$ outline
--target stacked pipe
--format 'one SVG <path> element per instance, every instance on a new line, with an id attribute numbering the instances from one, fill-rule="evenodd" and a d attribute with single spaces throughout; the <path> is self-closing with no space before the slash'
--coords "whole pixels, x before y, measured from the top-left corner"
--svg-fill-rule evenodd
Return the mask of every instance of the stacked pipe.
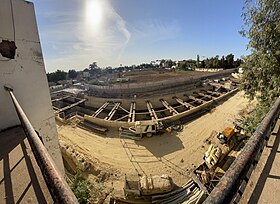
<path id="1" fill-rule="evenodd" d="M 196 183 L 192 180 L 190 180 L 184 185 L 180 188 L 169 193 L 162 195 L 158 195 L 152 196 L 152 203 L 171 204 L 183 203 L 188 204 L 200 203 L 201 202 L 205 199 L 205 192 L 198 187 Z"/>

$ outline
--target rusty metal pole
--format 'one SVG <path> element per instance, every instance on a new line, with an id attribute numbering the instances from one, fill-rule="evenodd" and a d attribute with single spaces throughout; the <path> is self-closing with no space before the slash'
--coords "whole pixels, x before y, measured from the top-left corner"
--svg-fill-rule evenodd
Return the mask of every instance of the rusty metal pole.
<path id="1" fill-rule="evenodd" d="M 221 179 L 217 185 L 203 203 L 205 204 L 216 203 L 214 204 L 230 203 L 236 194 L 239 189 L 240 185 L 246 176 L 251 166 L 255 160 L 258 152 L 263 146 L 265 140 L 270 134 L 280 113 L 280 98 L 278 98 L 258 127 L 252 136 L 248 141 L 244 147 L 241 152 Z"/>
<path id="2" fill-rule="evenodd" d="M 77 199 L 71 190 L 64 178 L 57 169 L 54 162 L 49 154 L 47 150 L 39 138 L 30 122 L 24 112 L 17 100 L 11 88 L 5 86 L 5 88 L 9 93 L 12 100 L 18 116 L 21 122 L 21 124 L 24 130 L 38 165 L 39 166 L 48 188 L 53 199 L 55 203 L 68 204 L 78 204 Z"/>

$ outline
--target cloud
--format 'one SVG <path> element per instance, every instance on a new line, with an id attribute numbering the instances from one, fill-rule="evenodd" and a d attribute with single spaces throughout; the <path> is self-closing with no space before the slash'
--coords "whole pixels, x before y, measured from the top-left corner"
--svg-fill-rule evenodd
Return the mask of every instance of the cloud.
<path id="1" fill-rule="evenodd" d="M 137 41 L 142 41 L 150 43 L 155 43 L 157 42 L 175 38 L 178 37 L 179 33 L 180 33 L 181 29 L 179 25 L 176 21 L 166 21 L 164 22 L 160 20 L 156 19 L 145 19 L 147 20 L 143 20 L 136 23 L 137 26 L 133 26 L 133 32 L 134 40 Z"/>
<path id="2" fill-rule="evenodd" d="M 129 41 L 131 37 L 131 35 L 126 26 L 126 22 L 122 19 L 120 15 L 118 14 L 111 8 L 112 13 L 111 11 L 111 13 L 114 20 L 115 22 L 116 20 L 116 24 L 119 31 L 122 32 L 122 33 L 126 39 L 125 43 L 126 45 Z"/>
<path id="3" fill-rule="evenodd" d="M 66 9 L 62 6 L 56 8 L 54 3 L 52 7 L 47 9 L 52 11 L 47 13 L 40 17 L 47 19 L 49 23 L 45 23 L 39 26 L 42 28 L 40 33 L 45 55 L 46 66 L 48 71 L 53 71 L 57 69 L 84 68 L 93 61 L 97 61 L 98 65 L 103 66 L 110 64 L 115 65 L 119 65 L 119 60 L 127 44 L 130 42 L 131 34 L 127 27 L 126 22 L 114 9 L 108 0 L 85 0 L 87 1 L 71 0 L 77 4 L 84 4 L 78 7 L 73 6 Z M 68 4 L 66 0 L 64 4 Z M 96 19 L 100 16 L 100 20 Z M 89 8 L 93 10 L 88 11 Z"/>

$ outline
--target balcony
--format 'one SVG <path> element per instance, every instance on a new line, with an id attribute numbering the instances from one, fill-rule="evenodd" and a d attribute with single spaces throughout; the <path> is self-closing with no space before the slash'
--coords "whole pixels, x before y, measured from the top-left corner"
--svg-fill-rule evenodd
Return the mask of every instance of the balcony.
<path id="1" fill-rule="evenodd" d="M 41 140 L 29 121 L 13 93 L 12 89 L 5 87 L 6 91 L 8 91 L 20 121 L 21 121 L 21 126 L 12 127 L 5 130 L 0 133 L 0 170 L 0 203 L 70 203 L 78 203 L 76 198 L 64 178 L 62 174 L 58 171 L 56 166 Z"/>
<path id="2" fill-rule="evenodd" d="M 49 192 L 39 167 L 36 161 L 33 153 L 27 139 L 24 131 L 21 126 L 17 126 L 6 130 L 0 133 L 0 199 L 0 203 L 53 203 L 53 200 Z"/>

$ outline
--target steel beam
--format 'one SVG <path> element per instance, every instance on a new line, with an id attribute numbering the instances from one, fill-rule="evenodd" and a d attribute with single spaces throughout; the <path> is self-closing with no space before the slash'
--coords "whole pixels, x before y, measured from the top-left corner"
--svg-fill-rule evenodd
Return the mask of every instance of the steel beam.
<path id="1" fill-rule="evenodd" d="M 54 106 L 52 106 L 54 110 L 58 111 L 60 109 Z"/>
<path id="2" fill-rule="evenodd" d="M 128 118 L 128 122 L 135 122 L 135 113 L 136 103 L 134 102 L 132 102 L 130 106 L 130 110 Z"/>
<path id="3" fill-rule="evenodd" d="M 205 101 L 201 99 L 199 99 L 191 95 L 186 95 L 187 97 L 191 99 L 200 103 L 201 104 L 205 103 Z"/>
<path id="4" fill-rule="evenodd" d="M 133 107 L 132 118 L 131 122 L 135 122 L 136 118 L 135 120 L 136 116 L 135 118 L 136 112 L 136 104 L 134 101 Z"/>
<path id="5" fill-rule="evenodd" d="M 115 103 L 114 106 L 105 119 L 106 120 L 111 120 L 113 116 L 116 112 L 120 105 L 119 101 L 118 103 Z"/>
<path id="6" fill-rule="evenodd" d="M 158 120 L 158 118 L 156 112 L 154 110 L 152 105 L 150 101 L 146 101 L 147 107 L 149 112 L 152 119 Z"/>
<path id="7" fill-rule="evenodd" d="M 199 95 L 203 97 L 204 97 L 208 98 L 213 99 L 213 96 L 212 96 L 205 94 L 198 92 L 200 93 L 196 93 Z"/>
<path id="8" fill-rule="evenodd" d="M 128 115 L 124 115 L 124 116 L 115 120 L 115 121 L 119 121 L 127 117 L 128 117 Z M 129 121 L 128 120 L 128 122 L 129 122 Z"/>
<path id="9" fill-rule="evenodd" d="M 130 112 L 121 106 L 118 107 L 127 113 L 128 113 Z"/>
<path id="10" fill-rule="evenodd" d="M 91 116 L 96 117 L 109 105 L 109 102 L 104 103 L 93 115 Z"/>
<path id="11" fill-rule="evenodd" d="M 68 106 L 62 108 L 57 111 L 57 113 L 59 113 L 74 107 L 80 104 L 85 102 L 87 99 L 83 99 L 79 101 Z"/>
<path id="12" fill-rule="evenodd" d="M 219 83 L 215 82 L 210 82 L 209 85 L 214 86 L 215 88 L 219 88 L 224 86 L 223 85 Z"/>
<path id="13" fill-rule="evenodd" d="M 69 98 L 71 96 L 64 96 L 66 97 L 62 97 L 57 99 L 54 99 L 50 102 L 55 102 L 63 100 Z"/>
<path id="14" fill-rule="evenodd" d="M 168 109 L 172 115 L 177 114 L 178 114 L 178 111 L 174 109 L 171 105 L 167 104 L 169 103 L 163 99 L 160 99 L 160 100 L 164 107 Z"/>
<path id="15" fill-rule="evenodd" d="M 175 97 L 172 98 L 175 99 L 179 104 L 183 105 L 188 108 L 193 108 L 194 106 L 190 104 L 175 96 Z"/>
<path id="16" fill-rule="evenodd" d="M 206 92 L 213 95 L 219 96 L 222 95 L 218 92 L 215 92 L 207 90 Z"/>

